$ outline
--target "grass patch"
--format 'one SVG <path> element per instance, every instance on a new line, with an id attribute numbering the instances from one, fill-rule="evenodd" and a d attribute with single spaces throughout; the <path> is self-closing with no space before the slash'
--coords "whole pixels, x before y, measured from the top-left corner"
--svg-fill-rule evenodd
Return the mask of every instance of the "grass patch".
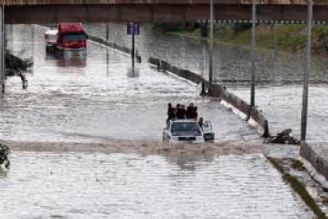
<path id="1" fill-rule="evenodd" d="M 258 24 L 256 30 L 256 39 L 257 47 L 263 49 L 276 49 L 287 52 L 298 53 L 302 52 L 306 44 L 306 40 L 305 35 L 306 25 L 302 24 L 290 24 L 276 25 L 274 29 L 272 25 Z M 240 24 L 214 24 L 214 41 L 217 42 L 246 47 L 250 47 L 251 37 L 251 29 L 247 26 L 240 26 Z M 314 25 L 312 32 L 312 43 L 313 41 L 312 49 L 316 54 L 326 56 L 328 55 L 328 25 Z M 196 39 L 200 40 L 200 33 L 199 28 L 191 29 L 182 29 L 184 28 L 176 29 L 173 28 L 169 29 L 164 27 L 163 29 L 180 36 Z"/>
<path id="2" fill-rule="evenodd" d="M 283 167 L 280 163 L 279 160 L 269 157 L 267 157 L 267 158 L 276 169 L 282 174 L 283 180 L 287 182 L 292 188 L 296 193 L 298 193 L 301 198 L 306 204 L 314 213 L 319 219 L 328 219 L 325 215 L 321 210 L 314 200 L 310 195 L 303 184 L 295 177 L 285 172 Z"/>
<path id="3" fill-rule="evenodd" d="M 291 167 L 296 170 L 300 171 L 304 171 L 306 170 L 303 164 L 303 163 L 298 160 L 292 160 Z"/>

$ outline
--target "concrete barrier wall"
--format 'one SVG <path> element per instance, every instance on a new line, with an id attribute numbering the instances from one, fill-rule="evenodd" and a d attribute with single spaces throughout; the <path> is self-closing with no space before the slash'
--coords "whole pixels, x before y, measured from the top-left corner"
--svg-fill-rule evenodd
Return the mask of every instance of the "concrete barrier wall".
<path id="1" fill-rule="evenodd" d="M 313 145 L 306 143 L 302 143 L 301 146 L 300 155 L 305 159 L 310 162 L 312 166 L 316 169 L 316 171 L 322 175 L 328 180 L 328 150 L 326 153 L 324 148 L 328 147 L 328 144 L 319 144 Z"/>
<path id="2" fill-rule="evenodd" d="M 130 48 L 119 45 L 114 42 L 110 42 L 106 40 L 92 35 L 88 35 L 88 36 L 90 40 L 98 43 L 112 48 L 128 54 L 131 54 L 132 52 Z M 136 58 L 137 60 L 141 60 L 140 54 L 139 56 L 137 53 Z"/>
<path id="3" fill-rule="evenodd" d="M 242 113 L 246 115 L 246 120 L 252 119 L 261 129 L 261 136 L 266 137 L 270 136 L 269 131 L 268 121 L 262 113 L 262 112 L 257 109 L 252 107 L 246 102 L 235 95 L 227 91 L 226 88 L 221 86 L 222 85 L 215 84 L 210 87 L 207 81 L 203 79 L 200 75 L 192 72 L 191 71 L 174 66 L 165 61 L 155 58 L 150 57 L 148 61 L 150 64 L 154 65 L 159 69 L 172 73 L 180 77 L 188 80 L 192 82 L 197 84 L 204 83 L 205 87 L 210 90 L 209 95 L 213 97 L 217 97 L 226 102 Z M 117 44 L 112 42 L 109 42 L 101 38 L 95 36 L 89 35 L 89 39 L 96 42 L 118 50 L 126 53 L 131 54 L 131 50 L 128 48 Z M 141 60 L 140 56 L 136 57 Z"/>
<path id="4" fill-rule="evenodd" d="M 170 65 L 168 62 L 162 61 L 158 59 L 154 58 L 149 58 L 148 62 L 158 67 L 159 66 L 163 71 L 167 71 L 172 73 L 178 76 L 193 82 L 197 84 L 201 83 L 203 80 L 203 78 L 199 75 L 189 71 L 190 70 L 181 69 L 175 66 Z"/>

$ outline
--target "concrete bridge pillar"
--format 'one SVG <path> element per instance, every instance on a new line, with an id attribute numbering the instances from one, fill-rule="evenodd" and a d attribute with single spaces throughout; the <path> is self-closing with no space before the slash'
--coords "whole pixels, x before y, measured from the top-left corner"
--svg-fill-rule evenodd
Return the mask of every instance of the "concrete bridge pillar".
<path id="1" fill-rule="evenodd" d="M 4 7 L 2 4 L 0 7 L 0 93 L 2 93 L 2 95 L 5 91 L 5 34 L 4 15 Z"/>

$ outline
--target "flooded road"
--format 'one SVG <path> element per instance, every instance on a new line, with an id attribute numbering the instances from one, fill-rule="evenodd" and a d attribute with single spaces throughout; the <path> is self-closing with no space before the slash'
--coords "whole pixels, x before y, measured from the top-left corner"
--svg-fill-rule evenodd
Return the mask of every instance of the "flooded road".
<path id="1" fill-rule="evenodd" d="M 169 75 L 157 72 L 144 63 L 138 66 L 139 74 L 133 75 L 129 74 L 130 57 L 117 51 L 92 43 L 88 43 L 88 51 L 86 59 L 68 58 L 64 60 L 57 60 L 45 55 L 44 34 L 45 28 L 39 26 L 17 25 L 10 29 L 8 48 L 21 57 L 32 57 L 34 61 L 32 73 L 28 76 L 29 88 L 22 91 L 20 78 L 8 78 L 7 83 L 7 93 L 0 101 L 0 140 L 15 141 L 11 158 L 11 169 L 7 172 L 0 172 L 0 191 L 1 195 L 0 218 L 180 218 L 298 218 L 313 218 L 305 205 L 261 154 L 264 149 L 253 142 L 261 141 L 254 130 L 232 113 L 219 104 L 217 100 L 199 97 L 199 87 Z M 199 106 L 199 113 L 213 122 L 217 140 L 223 145 L 200 145 L 187 149 L 183 147 L 168 148 L 158 145 L 166 117 L 167 102 L 187 104 L 191 102 Z M 233 148 L 224 143 L 227 141 L 234 142 Z M 106 142 L 114 142 L 106 148 Z M 140 140 L 149 142 L 137 144 Z M 123 144 L 122 139 L 129 142 Z"/>
<path id="2" fill-rule="evenodd" d="M 293 136 L 299 137 L 301 132 L 301 113 L 303 85 L 286 85 L 284 86 L 277 86 L 273 87 L 263 86 L 257 88 L 257 104 L 260 109 L 262 109 L 265 114 L 270 122 L 271 133 L 276 133 L 288 128 L 293 128 Z M 325 100 L 328 95 L 328 86 L 324 84 L 320 84 L 318 85 L 310 85 L 309 100 L 309 113 L 307 133 L 307 142 L 328 142 L 328 105 Z M 242 98 L 248 99 L 249 88 L 237 88 L 232 91 Z"/>
<path id="3" fill-rule="evenodd" d="M 269 125 L 272 135 L 287 128 L 293 128 L 293 135 L 299 138 L 300 134 L 302 95 L 302 85 L 304 69 L 304 59 L 302 54 L 291 54 L 274 50 L 267 50 L 259 49 L 257 52 L 256 75 L 256 79 L 259 83 L 256 87 L 256 105 L 262 110 L 269 121 Z M 141 36 L 137 37 L 137 48 L 144 57 L 153 57 L 160 58 L 180 67 L 185 68 L 208 77 L 208 58 L 206 49 L 199 40 L 193 40 L 168 34 L 154 33 L 150 25 L 143 25 L 141 32 Z M 225 86 L 231 91 L 249 102 L 250 98 L 250 52 L 246 47 L 223 44 L 215 44 L 214 57 L 214 79 L 219 83 Z M 312 142 L 323 142 L 328 141 L 328 131 L 327 127 L 328 109 L 327 99 L 328 87 L 328 59 L 324 57 L 318 57 L 314 56 L 312 59 L 312 71 L 309 76 L 312 84 L 309 91 L 308 140 Z M 123 45 L 129 47 L 131 43 L 131 39 L 126 35 L 126 29 L 124 25 L 114 24 L 110 24 L 109 27 L 110 32 L 109 37 L 110 41 L 119 42 Z M 89 33 L 104 38 L 105 38 L 106 28 L 105 24 L 88 25 Z M 273 36 L 272 43 L 276 42 Z"/>
<path id="4" fill-rule="evenodd" d="M 83 154 L 19 153 L 12 156 L 12 169 L 6 174 L 0 175 L 0 190 L 1 196 L 0 215 L 4 218 L 166 218 L 239 218 L 306 219 L 311 218 L 311 214 L 304 210 L 305 206 L 293 193 L 291 189 L 281 180 L 281 176 L 268 162 L 262 155 L 231 156 L 214 157 L 209 160 L 187 161 L 183 160 L 173 161 L 168 158 L 157 156 L 143 156 L 131 154 Z"/>
<path id="5" fill-rule="evenodd" d="M 44 35 L 45 27 L 16 25 L 9 29 L 9 37 L 8 48 L 21 57 L 33 57 L 34 63 L 33 72 L 27 76 L 29 87 L 25 92 L 21 88 L 21 82 L 19 78 L 8 78 L 7 83 L 7 92 L 0 105 L 0 138 L 5 140 L 40 141 L 59 141 L 100 142 L 115 139 L 139 139 L 160 140 L 162 131 L 165 126 L 167 102 L 187 104 L 192 102 L 199 107 L 199 114 L 212 121 L 216 132 L 216 138 L 222 141 L 247 141 L 259 139 L 256 134 L 249 126 L 219 104 L 216 100 L 204 99 L 199 96 L 200 90 L 197 86 L 151 69 L 147 63 L 138 65 L 139 74 L 134 76 L 128 73 L 130 66 L 130 57 L 117 51 L 92 43 L 88 43 L 88 51 L 86 59 L 75 59 L 57 60 L 45 55 Z"/>

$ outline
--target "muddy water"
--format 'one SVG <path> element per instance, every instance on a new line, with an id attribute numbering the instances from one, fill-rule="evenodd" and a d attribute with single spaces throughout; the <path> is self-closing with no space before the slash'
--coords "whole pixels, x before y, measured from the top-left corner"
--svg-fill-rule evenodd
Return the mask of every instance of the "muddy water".
<path id="1" fill-rule="evenodd" d="M 213 121 L 217 139 L 221 140 L 242 141 L 254 140 L 258 138 L 255 132 L 244 122 L 220 105 L 216 100 L 204 99 L 199 96 L 200 90 L 197 86 L 151 69 L 147 63 L 142 64 L 137 66 L 139 73 L 134 75 L 129 74 L 129 69 L 131 64 L 129 56 L 93 43 L 88 44 L 87 58 L 68 58 L 57 60 L 45 54 L 44 35 L 45 28 L 38 26 L 31 26 L 17 25 L 9 28 L 9 38 L 8 47 L 21 57 L 33 57 L 34 65 L 32 73 L 28 75 L 29 87 L 27 91 L 22 90 L 19 78 L 8 78 L 7 83 L 7 92 L 0 105 L 0 138 L 7 140 L 38 141 L 57 141 L 100 142 L 115 139 L 139 139 L 160 140 L 166 117 L 166 107 L 168 102 L 188 104 L 193 101 L 199 108 L 199 114 Z"/>
<path id="2" fill-rule="evenodd" d="M 12 156 L 12 168 L 9 173 L 0 175 L 0 190 L 1 196 L 0 215 L 4 218 L 145 218 L 273 218 L 311 218 L 304 206 L 281 179 L 281 175 L 260 155 L 214 157 L 210 160 L 186 161 L 182 159 L 173 162 L 168 158 L 156 156 L 143 156 L 131 154 L 57 154 L 17 153 Z"/>
<path id="3" fill-rule="evenodd" d="M 259 141 L 256 133 L 236 116 L 218 104 L 216 100 L 199 98 L 199 87 L 167 75 L 158 73 L 145 64 L 139 65 L 139 75 L 129 75 L 130 58 L 122 53 L 90 43 L 86 59 L 67 58 L 61 61 L 46 56 L 43 41 L 44 28 L 37 26 L 26 26 L 16 25 L 10 31 L 8 47 L 22 57 L 33 57 L 35 63 L 32 73 L 28 76 L 29 89 L 23 92 L 19 78 L 11 78 L 7 80 L 7 92 L 0 105 L 0 138 L 17 142 L 11 144 L 14 152 L 11 156 L 12 167 L 8 173 L 0 172 L 0 191 L 1 195 L 0 218 L 289 218 L 311 218 L 312 216 L 301 201 L 282 180 L 280 175 L 259 153 L 264 149 L 255 145 L 242 147 L 236 143 L 233 148 L 226 145 L 198 146 L 189 151 L 183 147 L 168 148 L 156 145 L 163 127 L 167 102 L 193 102 L 199 106 L 201 114 L 213 121 L 218 141 Z M 114 142 L 111 146 L 104 143 L 88 145 L 80 142 L 108 142 Z M 70 141 L 79 142 L 74 144 L 48 143 L 39 142 L 57 142 Z M 140 146 L 136 142 L 141 140 L 149 142 Z M 22 143 L 16 141 L 39 141 L 37 143 Z M 217 156 L 231 153 L 240 155 Z M 128 141 L 124 146 L 120 138 Z M 134 152 L 144 155 L 124 154 Z"/>
<path id="4" fill-rule="evenodd" d="M 269 125 L 272 132 L 274 134 L 287 128 L 292 128 L 294 136 L 299 137 L 300 133 L 302 97 L 302 84 L 304 68 L 304 59 L 302 54 L 297 55 L 277 51 L 273 50 L 258 50 L 257 57 L 257 64 L 256 79 L 260 82 L 256 89 L 256 104 L 264 113 L 269 120 Z M 186 68 L 207 77 L 208 68 L 207 63 L 208 58 L 200 41 L 187 39 L 172 35 L 152 33 L 150 25 L 144 25 L 140 35 L 137 39 L 137 47 L 142 55 L 146 57 L 151 56 L 161 58 L 181 67 Z M 247 48 L 223 44 L 216 44 L 214 54 L 215 65 L 214 63 L 215 74 L 214 77 L 218 83 L 222 84 L 248 102 L 250 97 L 250 89 L 248 85 L 250 77 L 250 52 Z M 310 75 L 310 79 L 313 84 L 310 88 L 309 95 L 309 103 L 308 140 L 316 142 L 328 141 L 327 119 L 328 115 L 327 95 L 328 89 L 327 85 L 328 79 L 328 59 L 314 56 L 312 60 L 312 71 Z M 131 42 L 130 38 L 125 34 L 126 30 L 124 25 L 114 24 L 109 24 L 110 33 L 109 38 L 112 41 L 118 41 L 126 46 L 130 46 Z M 105 38 L 105 25 L 102 24 L 88 26 L 90 33 Z M 274 36 L 271 41 L 274 43 Z"/>

